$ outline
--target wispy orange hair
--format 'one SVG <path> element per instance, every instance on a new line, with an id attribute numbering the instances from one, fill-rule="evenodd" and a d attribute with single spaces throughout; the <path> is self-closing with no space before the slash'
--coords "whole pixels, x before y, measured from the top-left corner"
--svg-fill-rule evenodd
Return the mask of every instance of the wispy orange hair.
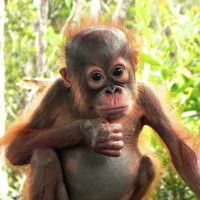
<path id="1" fill-rule="evenodd" d="M 97 20 L 93 21 L 87 16 L 85 16 L 81 18 L 81 22 L 78 24 L 73 23 L 69 24 L 63 32 L 63 41 L 61 45 L 61 60 L 60 58 L 61 66 L 67 67 L 65 62 L 66 60 L 65 50 L 67 42 L 75 35 L 81 31 L 88 28 L 98 26 L 100 25 L 113 27 L 118 29 L 122 31 L 126 36 L 128 41 L 132 48 L 133 52 L 133 54 L 138 54 L 139 51 L 140 53 L 141 42 L 141 38 L 135 29 L 130 29 L 126 28 L 121 22 L 115 23 L 111 21 L 106 21 L 100 18 Z"/>

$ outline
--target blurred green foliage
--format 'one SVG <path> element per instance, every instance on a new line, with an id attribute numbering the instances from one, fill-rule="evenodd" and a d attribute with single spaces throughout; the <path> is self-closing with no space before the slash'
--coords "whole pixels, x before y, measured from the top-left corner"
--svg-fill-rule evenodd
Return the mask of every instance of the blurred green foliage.
<path id="1" fill-rule="evenodd" d="M 149 81 L 155 85 L 168 92 L 173 98 L 173 102 L 177 107 L 181 118 L 186 127 L 195 135 L 200 132 L 200 33 L 200 2 L 193 0 L 151 0 L 147 1 L 141 0 L 136 0 L 128 9 L 127 17 L 125 23 L 128 28 L 136 28 L 142 37 L 142 48 L 140 54 L 140 68 L 137 74 L 139 78 Z M 8 124 L 16 118 L 26 104 L 26 99 L 27 93 L 16 86 L 16 82 L 20 81 L 24 77 L 35 77 L 35 64 L 36 56 L 34 24 L 35 14 L 38 8 L 32 5 L 32 1 L 26 0 L 8 0 L 6 6 L 5 37 L 5 58 L 6 80 L 6 92 L 5 96 L 6 102 L 7 119 L 6 124 Z M 153 199 L 166 200 L 166 199 L 173 200 L 193 200 L 197 199 L 195 196 L 185 184 L 171 168 L 169 158 L 166 150 L 160 143 L 154 134 L 148 133 L 149 138 L 151 142 L 149 146 L 151 150 L 157 153 L 161 159 L 164 171 L 161 176 L 159 187 L 155 192 Z M 59 31 L 70 13 L 72 0 L 54 0 L 49 2 L 49 6 L 48 23 L 46 37 L 47 46 L 46 53 L 47 59 L 58 44 L 59 46 Z M 8 192 L 10 197 L 16 196 L 21 187 L 20 184 L 22 180 L 21 171 L 7 167 L 9 178 L 10 188 Z M 117 1 L 103 1 L 106 6 L 110 9 L 110 13 L 106 12 L 101 13 L 107 18 L 112 15 L 116 7 Z M 58 69 L 53 67 L 57 64 L 58 54 L 57 52 L 47 67 L 47 77 L 53 68 L 55 74 Z M 11 199 L 8 197 L 3 197 L 0 193 L 0 199 Z M 13 178 L 13 172 L 15 176 L 17 180 Z M 86 1 L 88 5 L 87 10 L 90 2 Z"/>

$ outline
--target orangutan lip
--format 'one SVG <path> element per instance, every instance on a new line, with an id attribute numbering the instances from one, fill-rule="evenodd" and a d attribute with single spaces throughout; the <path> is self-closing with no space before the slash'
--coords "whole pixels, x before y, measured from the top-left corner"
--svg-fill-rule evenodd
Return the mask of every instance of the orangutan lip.
<path id="1" fill-rule="evenodd" d="M 109 113 L 117 113 L 122 112 L 126 110 L 128 106 L 113 107 L 108 107 L 110 106 L 106 107 L 108 106 L 100 106 L 99 105 L 98 110 Z"/>

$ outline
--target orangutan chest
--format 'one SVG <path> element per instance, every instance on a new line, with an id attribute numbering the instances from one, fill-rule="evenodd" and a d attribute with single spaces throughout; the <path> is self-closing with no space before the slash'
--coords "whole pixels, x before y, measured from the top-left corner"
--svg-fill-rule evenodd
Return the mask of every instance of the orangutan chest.
<path id="1" fill-rule="evenodd" d="M 132 192 L 132 186 L 137 174 L 139 163 L 139 157 L 135 152 L 130 152 L 124 148 L 121 156 L 116 158 L 114 157 L 109 157 L 95 153 L 89 148 L 78 147 L 80 148 L 69 149 L 62 152 L 62 161 L 65 181 L 70 198 L 70 200 L 113 200 L 124 200 L 129 199 Z"/>

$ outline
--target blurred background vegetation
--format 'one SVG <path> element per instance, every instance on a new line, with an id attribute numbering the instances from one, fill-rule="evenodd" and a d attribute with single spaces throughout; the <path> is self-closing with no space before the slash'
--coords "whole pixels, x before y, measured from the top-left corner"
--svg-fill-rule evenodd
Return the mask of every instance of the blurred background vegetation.
<path id="1" fill-rule="evenodd" d="M 129 0 L 125 1 L 105 0 L 50 0 L 36 0 L 32 1 L 28 0 L 1 0 L 1 5 L 5 4 L 5 9 L 2 16 L 4 28 L 4 37 L 0 43 L 5 45 L 1 52 L 5 55 L 2 63 L 0 67 L 2 73 L 5 69 L 5 78 L 1 72 L 0 84 L 5 86 L 5 98 L 2 99 L 4 91 L 0 91 L 1 99 L 0 104 L 3 114 L 1 113 L 0 120 L 4 122 L 6 127 L 16 118 L 38 89 L 45 78 L 53 78 L 58 74 L 58 70 L 62 67 L 58 62 L 60 49 L 59 45 L 62 38 L 63 27 L 66 28 L 69 22 L 77 23 L 80 19 L 80 14 L 89 13 L 94 18 L 101 15 L 104 20 L 111 18 L 113 22 L 121 20 L 128 29 L 136 29 L 141 36 L 142 40 L 142 47 L 140 55 L 140 67 L 137 74 L 138 79 L 150 82 L 165 91 L 173 97 L 173 103 L 177 108 L 177 110 L 183 123 L 195 137 L 200 131 L 200 4 L 199 0 Z M 193 200 L 197 199 L 194 194 L 179 177 L 170 164 L 169 158 L 166 150 L 153 133 L 147 132 L 149 143 L 148 148 L 159 156 L 162 166 L 160 181 L 158 187 L 151 199 L 158 200 Z M 22 189 L 22 184 L 24 180 L 23 169 L 17 169 L 12 167 L 7 164 L 3 164 L 1 168 L 0 179 L 0 200 L 20 199 L 20 193 Z M 2 124 L 1 132 L 3 132 L 4 124 Z"/>

